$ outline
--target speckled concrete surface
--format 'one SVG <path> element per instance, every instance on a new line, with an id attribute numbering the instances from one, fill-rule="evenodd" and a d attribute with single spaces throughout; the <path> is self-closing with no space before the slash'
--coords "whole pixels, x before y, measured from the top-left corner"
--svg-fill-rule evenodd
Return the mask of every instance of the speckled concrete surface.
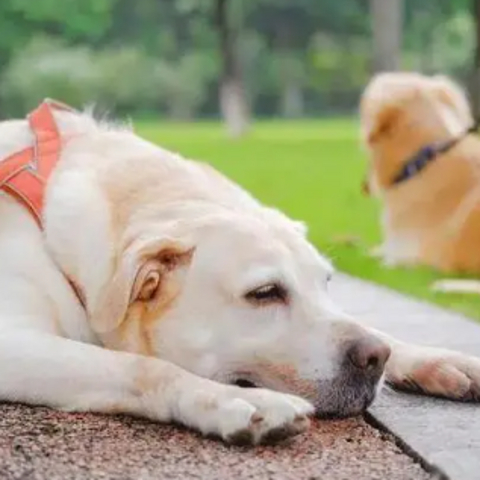
<path id="1" fill-rule="evenodd" d="M 72 414 L 56 412 L 46 408 L 34 408 L 10 404 L 0 405 L 0 479 L 32 480 L 109 479 L 121 480 L 180 479 L 241 480 L 245 479 L 320 480 L 432 480 L 437 477 L 424 471 L 420 465 L 401 452 L 389 436 L 369 426 L 361 418 L 338 421 L 316 421 L 308 433 L 281 445 L 252 448 L 228 447 L 217 441 L 203 439 L 194 433 L 172 426 L 160 425 L 138 419 L 87 414 Z"/>

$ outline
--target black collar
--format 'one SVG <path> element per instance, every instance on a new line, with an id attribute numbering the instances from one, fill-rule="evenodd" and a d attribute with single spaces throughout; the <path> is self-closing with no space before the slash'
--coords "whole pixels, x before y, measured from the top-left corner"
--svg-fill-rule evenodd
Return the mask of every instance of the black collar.
<path id="1" fill-rule="evenodd" d="M 412 178 L 418 174 L 423 170 L 440 155 L 449 151 L 468 135 L 477 131 L 480 126 L 480 116 L 472 125 L 457 137 L 441 142 L 429 144 L 423 147 L 415 153 L 393 178 L 392 185 L 397 185 Z"/>

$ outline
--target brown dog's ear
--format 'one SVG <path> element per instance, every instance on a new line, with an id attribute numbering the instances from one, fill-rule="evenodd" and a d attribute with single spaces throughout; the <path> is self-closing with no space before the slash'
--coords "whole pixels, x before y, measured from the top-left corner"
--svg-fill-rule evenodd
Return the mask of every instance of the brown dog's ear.
<path id="1" fill-rule="evenodd" d="M 370 145 L 374 143 L 380 139 L 380 137 L 388 133 L 393 127 L 400 114 L 400 108 L 396 105 L 386 105 L 377 113 L 376 117 L 372 123 L 371 127 L 366 133 L 366 139 L 368 144 Z"/>
<path id="2" fill-rule="evenodd" d="M 169 273 L 177 268 L 190 262 L 194 248 L 189 248 L 175 241 L 167 240 L 159 240 L 141 246 L 133 245 L 124 253 L 118 264 L 110 281 L 104 288 L 96 302 L 89 310 L 91 326 L 95 332 L 100 333 L 110 332 L 118 328 L 126 317 L 129 306 L 136 302 L 149 302 L 161 294 L 162 284 Z"/>
<path id="3" fill-rule="evenodd" d="M 443 75 L 437 75 L 432 77 L 434 82 L 436 96 L 443 104 L 449 107 L 458 115 L 459 119 L 463 122 L 465 127 L 469 126 L 469 124 L 473 122 L 473 118 L 466 92 L 461 87 L 448 77 Z"/>

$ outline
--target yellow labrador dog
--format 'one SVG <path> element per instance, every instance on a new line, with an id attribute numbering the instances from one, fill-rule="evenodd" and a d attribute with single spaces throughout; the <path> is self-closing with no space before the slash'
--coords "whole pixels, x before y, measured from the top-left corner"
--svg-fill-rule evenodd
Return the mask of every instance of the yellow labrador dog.
<path id="1" fill-rule="evenodd" d="M 454 352 L 405 344 L 364 328 L 341 312 L 328 298 L 327 285 L 333 270 L 328 261 L 306 240 L 304 227 L 275 210 L 261 205 L 245 191 L 207 166 L 184 159 L 139 138 L 130 130 L 98 122 L 91 117 L 46 101 L 27 119 L 0 123 L 1 186 L 0 219 L 0 399 L 42 405 L 65 410 L 132 414 L 163 422 L 175 421 L 229 442 L 259 443 L 293 436 L 308 429 L 308 415 L 339 416 L 359 414 L 372 403 L 384 377 L 395 386 L 460 400 L 480 400 L 480 360 Z"/>
<path id="2" fill-rule="evenodd" d="M 365 90 L 361 100 L 360 110 L 363 139 L 368 150 L 370 159 L 369 190 L 380 198 L 384 208 L 382 222 L 384 241 L 379 253 L 387 265 L 403 265 L 424 264 L 445 272 L 462 272 L 480 273 L 480 138 L 470 134 L 476 125 L 472 117 L 465 94 L 454 82 L 444 76 L 426 76 L 415 73 L 382 73 L 374 77 Z"/>

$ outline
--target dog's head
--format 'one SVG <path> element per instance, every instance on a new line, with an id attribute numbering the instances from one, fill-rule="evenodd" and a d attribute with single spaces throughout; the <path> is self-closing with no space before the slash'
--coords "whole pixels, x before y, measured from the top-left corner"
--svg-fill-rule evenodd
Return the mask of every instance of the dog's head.
<path id="1" fill-rule="evenodd" d="M 313 401 L 320 415 L 349 415 L 361 412 L 373 401 L 390 349 L 352 321 L 333 304 L 328 295 L 328 285 L 332 272 L 331 264 L 306 240 L 304 227 L 273 210 L 258 206 L 248 213 L 223 209 L 201 211 L 193 207 L 187 220 L 153 224 L 125 244 L 118 256 L 115 269 L 91 310 L 92 325 L 108 346 L 163 358 L 201 376 L 238 385 L 264 387 L 297 394 Z M 180 208 L 185 212 L 190 208 L 184 205 Z"/>
<path id="2" fill-rule="evenodd" d="M 50 251 L 64 272 L 82 289 L 91 326 L 106 347 L 162 358 L 201 376 L 232 384 L 259 386 L 297 394 L 313 401 L 320 415 L 346 415 L 359 413 L 371 403 L 378 388 L 390 349 L 340 311 L 329 298 L 328 285 L 332 272 L 331 264 L 308 242 L 304 226 L 289 219 L 278 211 L 262 206 L 246 192 L 209 167 L 184 160 L 129 133 L 92 124 L 92 119 L 85 128 L 81 118 L 68 119 L 63 115 L 64 129 L 73 128 L 77 132 L 64 151 L 65 162 L 56 170 L 47 195 L 45 234 Z"/>
<path id="3" fill-rule="evenodd" d="M 384 73 L 376 75 L 367 86 L 361 98 L 360 108 L 362 140 L 370 154 L 370 166 L 367 184 L 372 193 L 378 194 L 384 189 L 389 187 L 394 176 L 416 151 L 430 143 L 446 140 L 462 133 L 473 121 L 466 96 L 454 82 L 443 76 L 426 76 L 416 73 L 398 72 L 396 73 Z"/>

